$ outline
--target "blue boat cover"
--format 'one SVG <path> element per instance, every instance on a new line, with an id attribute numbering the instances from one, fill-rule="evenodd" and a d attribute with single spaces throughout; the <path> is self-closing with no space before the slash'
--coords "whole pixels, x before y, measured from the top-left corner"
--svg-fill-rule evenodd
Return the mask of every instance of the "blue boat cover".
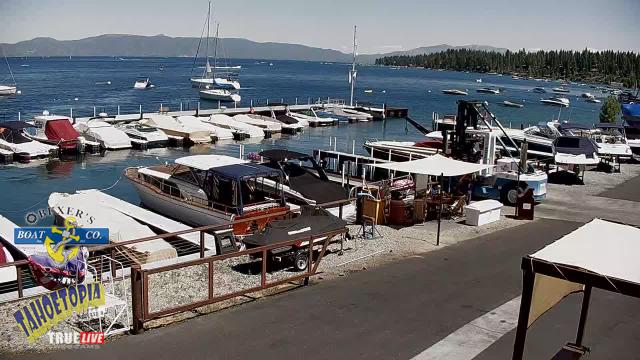
<path id="1" fill-rule="evenodd" d="M 282 173 L 281 170 L 274 169 L 263 165 L 251 163 L 244 164 L 235 164 L 209 169 L 210 172 L 216 175 L 240 181 L 245 178 L 256 177 L 282 177 Z"/>
<path id="2" fill-rule="evenodd" d="M 623 104 L 621 105 L 622 109 L 622 112 L 623 116 L 628 117 L 633 117 L 640 118 L 640 103 L 631 103 L 627 104 Z"/>

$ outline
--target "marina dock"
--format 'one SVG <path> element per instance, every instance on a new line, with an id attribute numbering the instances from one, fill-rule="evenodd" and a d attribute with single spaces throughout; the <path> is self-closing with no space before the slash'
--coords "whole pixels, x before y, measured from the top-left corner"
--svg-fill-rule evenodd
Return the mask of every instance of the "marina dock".
<path id="1" fill-rule="evenodd" d="M 164 233 L 172 233 L 191 229 L 191 227 L 140 207 L 127 202 L 95 189 L 78 191 L 88 201 L 99 203 L 104 206 L 109 207 L 142 223 L 158 230 Z M 204 234 L 206 253 L 210 255 L 216 255 L 215 237 L 209 234 Z M 176 236 L 197 246 L 200 246 L 200 236 L 196 233 L 189 233 Z"/>

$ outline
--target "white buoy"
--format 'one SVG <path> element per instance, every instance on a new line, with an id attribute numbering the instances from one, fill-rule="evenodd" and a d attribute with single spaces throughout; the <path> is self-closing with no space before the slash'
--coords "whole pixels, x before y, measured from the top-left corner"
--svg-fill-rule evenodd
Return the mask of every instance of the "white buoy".
<path id="1" fill-rule="evenodd" d="M 17 90 L 17 92 L 15 92 L 19 95 L 23 93 L 22 92 L 21 90 Z"/>
<path id="2" fill-rule="evenodd" d="M 76 98 L 74 98 L 74 101 L 78 101 L 79 100 L 76 96 Z"/>
<path id="3" fill-rule="evenodd" d="M 42 113 L 43 116 L 48 116 L 50 114 L 48 110 L 44 110 Z"/>
<path id="4" fill-rule="evenodd" d="M 111 85 L 111 81 L 107 81 L 107 84 L 110 85 Z"/>

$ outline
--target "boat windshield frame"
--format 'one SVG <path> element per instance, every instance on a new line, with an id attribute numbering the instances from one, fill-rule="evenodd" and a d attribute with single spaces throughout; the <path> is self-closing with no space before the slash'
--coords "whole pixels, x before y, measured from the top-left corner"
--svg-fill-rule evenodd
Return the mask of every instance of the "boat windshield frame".
<path id="1" fill-rule="evenodd" d="M 243 215 L 243 210 L 245 206 L 274 202 L 266 196 L 274 192 L 264 190 L 265 188 L 264 180 L 269 179 L 275 182 L 275 194 L 280 196 L 278 200 L 281 206 L 286 205 L 285 201 L 283 183 L 283 174 L 281 170 L 271 168 L 263 165 L 252 163 L 245 163 L 241 164 L 235 164 L 212 168 L 206 171 L 201 184 L 201 187 L 212 204 L 219 204 L 227 208 L 235 208 L 238 215 Z M 233 193 L 229 198 L 232 203 L 220 201 L 221 193 L 213 191 L 219 190 L 220 182 L 228 182 Z M 250 202 L 251 197 L 258 195 L 258 199 Z M 263 184 L 259 190 L 257 184 Z M 246 193 L 248 190 L 255 193 Z"/>

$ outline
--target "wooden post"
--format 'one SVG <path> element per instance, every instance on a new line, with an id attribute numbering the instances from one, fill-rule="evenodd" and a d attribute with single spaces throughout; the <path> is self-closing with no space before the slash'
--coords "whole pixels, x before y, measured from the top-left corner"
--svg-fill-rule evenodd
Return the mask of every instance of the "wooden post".
<path id="1" fill-rule="evenodd" d="M 200 258 L 204 258 L 205 246 L 204 247 L 205 240 L 204 231 L 200 231 Z"/>
<path id="2" fill-rule="evenodd" d="M 532 299 L 535 276 L 535 274 L 527 261 L 525 266 L 525 261 L 523 258 L 523 289 L 521 299 L 519 314 L 513 353 L 513 360 L 523 360 L 524 349 L 528 325 L 529 316 Z"/>
<path id="3" fill-rule="evenodd" d="M 132 305 L 132 316 L 133 314 L 131 333 L 134 334 L 139 334 L 144 332 L 143 307 L 143 292 L 147 290 L 143 288 L 143 277 L 140 265 L 135 262 L 131 267 L 131 283 Z"/>
<path id="4" fill-rule="evenodd" d="M 576 346 L 582 346 L 582 342 L 583 340 L 585 327 L 589 309 L 592 286 L 586 284 L 584 289 L 582 306 L 581 311 L 578 328 L 576 339 Z"/>

